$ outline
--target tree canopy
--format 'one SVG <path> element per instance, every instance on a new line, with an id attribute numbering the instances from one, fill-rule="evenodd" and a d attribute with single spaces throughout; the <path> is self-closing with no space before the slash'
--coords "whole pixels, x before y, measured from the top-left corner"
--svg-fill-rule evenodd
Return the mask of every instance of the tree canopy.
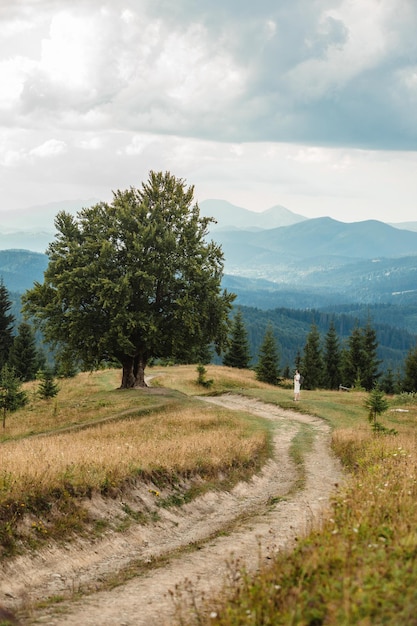
<path id="1" fill-rule="evenodd" d="M 25 314 L 34 318 L 48 341 L 62 348 L 87 367 L 94 368 L 102 362 L 116 359 L 123 366 L 122 387 L 145 386 L 144 371 L 150 358 L 169 358 L 185 360 L 194 348 L 213 342 L 218 352 L 227 344 L 228 318 L 234 295 L 221 288 L 223 269 L 223 254 L 220 246 L 207 239 L 208 226 L 213 219 L 200 216 L 198 204 L 193 202 L 194 187 L 168 173 L 151 171 L 147 182 L 139 188 L 113 192 L 112 203 L 101 202 L 89 208 L 84 208 L 74 216 L 64 211 L 58 213 L 55 222 L 57 233 L 47 252 L 49 259 L 43 283 L 37 283 L 23 297 Z"/>

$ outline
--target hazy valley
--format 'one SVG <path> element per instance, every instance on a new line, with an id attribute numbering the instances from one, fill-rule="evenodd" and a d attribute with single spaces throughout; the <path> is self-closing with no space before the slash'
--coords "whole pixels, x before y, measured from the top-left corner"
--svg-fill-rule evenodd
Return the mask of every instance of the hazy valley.
<path id="1" fill-rule="evenodd" d="M 318 322 L 324 333 L 328 319 L 321 324 L 317 311 L 335 316 L 341 337 L 346 336 L 356 319 L 363 323 L 369 316 L 378 329 L 382 357 L 395 366 L 415 342 L 417 324 L 417 222 L 393 225 L 373 220 L 353 223 L 339 222 L 327 217 L 308 219 L 278 205 L 258 214 L 221 200 L 208 200 L 200 203 L 201 214 L 217 220 L 210 227 L 209 236 L 222 245 L 225 257 L 224 287 L 237 294 L 236 305 L 244 307 L 254 352 L 257 347 L 268 319 L 274 318 L 285 362 L 291 362 L 296 350 L 302 346 L 312 321 Z M 12 213 L 4 213 L 0 225 L 0 274 L 8 290 L 14 293 L 14 313 L 19 315 L 18 294 L 31 287 L 35 280 L 42 282 L 48 259 L 45 250 L 54 237 L 53 220 L 59 209 L 74 213 L 84 205 L 81 201 L 72 205 L 58 204 L 30 208 Z M 293 311 L 304 311 L 302 318 Z M 286 337 L 289 332 L 291 336 L 290 346 Z"/>

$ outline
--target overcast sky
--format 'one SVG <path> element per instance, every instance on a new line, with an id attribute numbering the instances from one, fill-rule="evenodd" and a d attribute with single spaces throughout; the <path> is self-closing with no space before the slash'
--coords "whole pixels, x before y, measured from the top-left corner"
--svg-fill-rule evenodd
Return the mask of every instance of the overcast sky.
<path id="1" fill-rule="evenodd" d="M 262 211 L 278 204 L 307 217 L 331 216 L 342 221 L 375 219 L 392 222 L 417 221 L 417 0 L 119 0 L 0 0 L 0 211 L 53 202 L 111 198 L 111 191 L 141 185 L 151 170 L 167 170 L 195 186 L 196 201 L 218 197 L 248 209 Z"/>

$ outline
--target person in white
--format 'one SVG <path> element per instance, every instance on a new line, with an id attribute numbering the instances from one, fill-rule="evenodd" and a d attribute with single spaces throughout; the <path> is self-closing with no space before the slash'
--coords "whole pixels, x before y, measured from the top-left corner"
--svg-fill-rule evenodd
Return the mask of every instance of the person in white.
<path id="1" fill-rule="evenodd" d="M 297 368 L 294 377 L 294 401 L 299 401 L 300 399 L 300 379 L 301 377 L 299 372 Z"/>

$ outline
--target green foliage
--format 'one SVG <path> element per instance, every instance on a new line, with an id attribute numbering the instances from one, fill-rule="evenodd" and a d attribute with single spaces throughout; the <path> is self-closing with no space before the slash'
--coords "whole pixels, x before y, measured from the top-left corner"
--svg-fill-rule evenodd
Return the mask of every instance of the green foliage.
<path id="1" fill-rule="evenodd" d="M 383 376 L 381 380 L 380 386 L 383 391 L 387 394 L 391 395 L 400 391 L 399 386 L 396 381 L 393 372 L 391 368 L 388 368 Z"/>
<path id="2" fill-rule="evenodd" d="M 10 312 L 12 304 L 7 290 L 3 283 L 3 278 L 0 281 L 0 369 L 7 363 L 11 347 L 13 343 L 13 329 L 14 317 Z"/>
<path id="3" fill-rule="evenodd" d="M 364 405 L 368 411 L 368 419 L 371 424 L 372 428 L 374 432 L 385 432 L 386 430 L 377 420 L 378 416 L 385 412 L 389 408 L 389 404 L 385 397 L 384 392 L 376 386 L 369 394 L 365 401 Z"/>
<path id="4" fill-rule="evenodd" d="M 79 371 L 78 362 L 74 357 L 68 349 L 61 348 L 58 352 L 55 358 L 56 367 L 56 371 L 57 375 L 61 378 L 72 378 L 76 376 Z"/>
<path id="5" fill-rule="evenodd" d="M 61 211 L 55 219 L 56 237 L 48 249 L 49 263 L 43 284 L 37 283 L 23 297 L 25 314 L 35 318 L 47 341 L 64 348 L 66 354 L 81 362 L 84 368 L 95 368 L 103 361 L 119 360 L 123 368 L 122 387 L 144 386 L 144 369 L 151 358 L 171 358 L 184 363 L 193 349 L 213 342 L 219 352 L 227 343 L 228 316 L 234 296 L 221 289 L 223 254 L 220 247 L 207 239 L 210 218 L 200 217 L 198 205 L 193 203 L 194 189 L 168 173 L 151 173 L 141 188 L 114 192 L 112 204 L 102 202 L 80 211 L 76 216 Z"/>
<path id="6" fill-rule="evenodd" d="M 338 389 L 341 381 L 341 375 L 340 370 L 341 358 L 339 340 L 336 332 L 334 320 L 332 319 L 327 333 L 325 339 L 324 353 L 323 357 L 324 369 L 324 386 L 329 389 Z"/>
<path id="7" fill-rule="evenodd" d="M 363 378 L 363 385 L 369 392 L 376 384 L 381 375 L 379 371 L 379 366 L 381 362 L 377 357 L 378 342 L 375 329 L 371 325 L 370 321 L 369 319 L 363 331 L 363 351 L 364 355 Z"/>
<path id="8" fill-rule="evenodd" d="M 279 353 L 277 344 L 271 324 L 268 324 L 265 332 L 264 339 L 260 348 L 258 358 L 258 362 L 255 369 L 257 379 L 270 384 L 277 385 L 280 373 L 279 366 Z"/>
<path id="9" fill-rule="evenodd" d="M 36 373 L 39 368 L 39 355 L 36 346 L 35 335 L 31 326 L 27 322 L 22 322 L 18 328 L 18 332 L 14 339 L 9 356 L 9 364 L 15 371 L 17 376 L 24 382 L 36 379 Z"/>
<path id="10" fill-rule="evenodd" d="M 199 364 L 196 369 L 198 373 L 197 384 L 203 386 L 207 388 L 211 387 L 213 384 L 213 379 L 207 379 L 206 377 L 207 371 L 204 365 L 203 364 Z"/>
<path id="11" fill-rule="evenodd" d="M 356 325 L 347 341 L 347 346 L 342 353 L 342 373 L 345 386 L 352 386 L 354 381 L 357 388 L 362 387 L 369 392 L 374 387 L 381 374 L 378 370 L 380 362 L 377 357 L 377 353 L 378 343 L 375 330 L 371 326 L 369 320 L 367 324 L 363 329 Z"/>
<path id="12" fill-rule="evenodd" d="M 408 352 L 405 362 L 405 370 L 404 377 L 402 385 L 403 391 L 410 392 L 417 392 L 417 343 L 416 346 Z"/>
<path id="13" fill-rule="evenodd" d="M 0 371 L 0 408 L 2 411 L 2 418 L 3 428 L 5 428 L 7 412 L 13 412 L 26 405 L 28 401 L 27 395 L 21 388 L 21 383 L 14 370 L 7 364 L 5 364 Z"/>
<path id="14" fill-rule="evenodd" d="M 320 335 L 316 324 L 312 324 L 311 328 L 306 341 L 301 362 L 301 371 L 304 377 L 303 386 L 307 389 L 314 389 L 322 386 L 324 374 L 324 370 L 322 354 L 320 342 Z"/>
<path id="15" fill-rule="evenodd" d="M 226 366 L 240 368 L 244 369 L 249 367 L 249 363 L 251 358 L 249 350 L 248 336 L 243 319 L 242 311 L 239 308 L 234 317 L 231 329 L 230 345 L 223 358 L 223 364 Z"/>
<path id="16" fill-rule="evenodd" d="M 50 399 L 56 396 L 59 391 L 59 387 L 56 383 L 52 371 L 49 369 L 45 369 L 39 373 L 40 383 L 38 389 L 38 394 L 40 398 L 45 399 Z"/>
<path id="17" fill-rule="evenodd" d="M 333 321 L 341 353 L 354 329 L 358 326 L 365 328 L 368 321 L 369 309 L 379 322 L 373 324 L 376 334 L 378 343 L 377 352 L 377 359 L 382 361 L 381 369 L 385 370 L 389 367 L 402 377 L 402 367 L 408 351 L 415 347 L 415 336 L 404 327 L 395 326 L 396 317 L 404 324 L 401 315 L 402 309 L 398 307 L 380 306 L 375 305 L 365 308 L 361 315 L 354 316 L 344 312 L 344 306 L 330 311 L 309 309 L 299 310 L 284 308 L 277 308 L 266 310 L 245 306 L 238 303 L 244 318 L 249 340 L 249 350 L 252 355 L 257 355 L 262 341 L 267 323 L 271 321 L 280 349 L 280 360 L 283 366 L 289 365 L 291 372 L 296 366 L 301 372 L 301 364 L 296 362 L 298 352 L 302 352 L 312 323 L 316 324 L 323 341 L 323 360 L 326 367 L 326 336 Z M 350 387 L 357 373 L 354 367 L 352 379 L 341 376 L 336 385 L 343 384 Z M 391 326 L 381 321 L 385 312 L 389 317 Z M 240 302 L 242 292 L 238 291 L 238 297 Z M 358 313 L 357 307 L 352 312 Z"/>

